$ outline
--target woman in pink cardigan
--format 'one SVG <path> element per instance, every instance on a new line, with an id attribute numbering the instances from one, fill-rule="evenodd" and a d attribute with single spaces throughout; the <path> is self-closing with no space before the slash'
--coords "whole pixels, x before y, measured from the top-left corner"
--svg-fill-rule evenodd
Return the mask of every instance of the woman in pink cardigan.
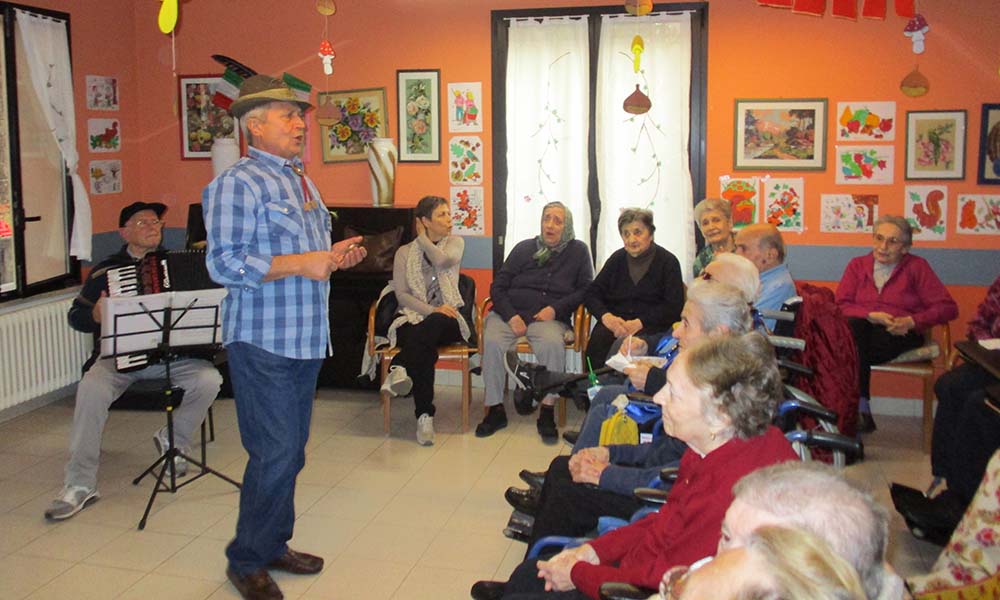
<path id="1" fill-rule="evenodd" d="M 879 218 L 875 223 L 872 253 L 853 259 L 848 263 L 836 292 L 837 303 L 849 321 L 859 356 L 860 402 L 859 431 L 869 432 L 875 429 L 869 405 L 869 389 L 871 366 L 891 360 L 905 352 L 923 345 L 925 332 L 934 325 L 946 323 L 957 317 L 958 311 L 956 303 L 926 260 L 909 253 L 912 243 L 912 227 L 901 217 L 888 215 Z"/>

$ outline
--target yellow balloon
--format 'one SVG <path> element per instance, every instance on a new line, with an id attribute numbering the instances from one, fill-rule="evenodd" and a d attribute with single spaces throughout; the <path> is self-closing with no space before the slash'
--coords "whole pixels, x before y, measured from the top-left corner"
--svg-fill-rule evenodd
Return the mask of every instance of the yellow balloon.
<path id="1" fill-rule="evenodd" d="M 172 32 L 176 24 L 178 16 L 178 0 L 162 0 L 162 4 L 158 16 L 158 27 L 162 33 L 167 34 Z"/>

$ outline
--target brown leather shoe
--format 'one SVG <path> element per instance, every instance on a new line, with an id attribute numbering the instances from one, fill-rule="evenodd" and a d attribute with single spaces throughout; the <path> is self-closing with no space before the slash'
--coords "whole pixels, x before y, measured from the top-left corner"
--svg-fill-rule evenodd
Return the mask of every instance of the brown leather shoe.
<path id="1" fill-rule="evenodd" d="M 324 563 L 324 559 L 318 556 L 295 551 L 289 548 L 283 556 L 273 561 L 268 565 L 268 569 L 278 570 L 288 572 L 293 574 L 306 575 L 319 573 L 323 569 Z"/>
<path id="2" fill-rule="evenodd" d="M 283 600 L 283 594 L 265 569 L 259 569 L 245 576 L 240 576 L 231 568 L 227 568 L 226 573 L 229 580 L 245 600 Z"/>

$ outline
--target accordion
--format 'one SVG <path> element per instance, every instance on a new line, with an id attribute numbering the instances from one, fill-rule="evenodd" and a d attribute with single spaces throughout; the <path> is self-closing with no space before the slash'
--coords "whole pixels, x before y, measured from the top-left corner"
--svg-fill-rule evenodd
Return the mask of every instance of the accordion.
<path id="1" fill-rule="evenodd" d="M 109 297 L 129 297 L 164 293 L 215 289 L 223 287 L 210 279 L 205 261 L 206 255 L 205 250 L 185 250 L 181 251 L 158 251 L 149 253 L 137 263 L 107 270 L 108 292 Z M 160 358 L 157 352 L 152 350 L 137 352 L 115 356 L 116 368 L 119 372 L 128 372 L 145 368 Z"/>

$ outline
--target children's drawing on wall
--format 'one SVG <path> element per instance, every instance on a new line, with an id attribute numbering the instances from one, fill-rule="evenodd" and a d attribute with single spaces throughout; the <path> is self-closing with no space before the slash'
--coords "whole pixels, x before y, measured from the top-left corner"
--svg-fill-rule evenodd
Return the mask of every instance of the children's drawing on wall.
<path id="1" fill-rule="evenodd" d="M 122 192 L 121 171 L 122 169 L 120 160 L 100 160 L 89 162 L 90 184 L 90 193 L 94 195 L 99 195 L 117 193 Z"/>
<path id="2" fill-rule="evenodd" d="M 978 235 L 1000 235 L 1000 195 L 970 195 L 958 195 L 957 208 L 956 233 Z"/>
<path id="3" fill-rule="evenodd" d="M 482 82 L 468 82 L 466 83 L 448 83 L 448 129 L 450 133 L 482 132 Z"/>
<path id="4" fill-rule="evenodd" d="M 482 171 L 481 171 L 483 147 L 481 139 L 477 136 L 461 136 L 451 138 L 449 145 L 449 174 L 451 183 L 458 185 L 482 185 Z"/>
<path id="5" fill-rule="evenodd" d="M 906 186 L 904 195 L 905 199 L 904 216 L 913 228 L 913 240 L 946 240 L 947 186 L 925 185 Z"/>
<path id="6" fill-rule="evenodd" d="M 733 178 L 724 175 L 720 179 L 721 197 L 731 203 L 732 221 L 734 229 L 738 229 L 757 222 L 758 206 L 760 202 L 760 182 L 758 177 L 740 178 Z"/>
<path id="7" fill-rule="evenodd" d="M 889 184 L 893 183 L 894 148 L 890 145 L 881 145 L 877 146 L 836 146 L 836 184 Z"/>
<path id="8" fill-rule="evenodd" d="M 88 145 L 91 152 L 99 153 L 110 152 L 115 152 L 119 150 L 121 137 L 119 119 L 88 119 Z"/>
<path id="9" fill-rule="evenodd" d="M 889 101 L 884 102 L 838 102 L 838 116 L 839 114 L 837 141 L 894 141 L 896 132 L 895 121 L 896 103 Z"/>
<path id="10" fill-rule="evenodd" d="M 465 236 L 485 236 L 483 188 L 479 186 L 466 186 L 464 187 L 454 187 L 450 189 L 453 225 L 452 233 Z"/>
<path id="11" fill-rule="evenodd" d="M 869 194 L 821 194 L 821 216 L 820 231 L 827 233 L 871 233 L 878 214 L 878 196 Z"/>
<path id="12" fill-rule="evenodd" d="M 113 77 L 103 76 L 87 75 L 85 79 L 86 83 L 86 95 L 87 109 L 94 110 L 119 111 L 119 106 L 118 85 L 117 78 Z"/>
<path id="13" fill-rule="evenodd" d="M 766 222 L 772 224 L 780 230 L 799 233 L 803 231 L 804 189 L 804 178 L 786 178 L 780 179 L 768 178 L 763 181 L 764 207 L 764 218 Z"/>

